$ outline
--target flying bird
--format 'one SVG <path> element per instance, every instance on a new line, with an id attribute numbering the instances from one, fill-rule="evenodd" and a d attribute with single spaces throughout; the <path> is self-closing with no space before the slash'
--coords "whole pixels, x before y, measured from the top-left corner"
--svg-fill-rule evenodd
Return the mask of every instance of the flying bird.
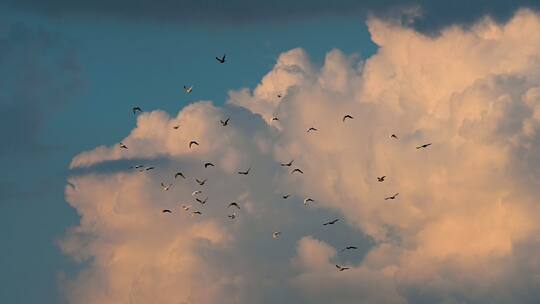
<path id="1" fill-rule="evenodd" d="M 324 223 L 323 222 L 323 226 L 330 225 L 332 225 L 339 221 L 339 219 L 334 219 L 334 220 Z"/>
<path id="2" fill-rule="evenodd" d="M 196 181 L 199 185 L 203 186 L 201 185 L 204 185 L 207 180 L 207 179 L 202 180 L 196 179 Z"/>
<path id="3" fill-rule="evenodd" d="M 175 173 L 174 177 L 175 179 L 179 176 L 185 179 L 185 177 L 183 173 L 182 172 L 178 172 L 176 173 Z"/>
<path id="4" fill-rule="evenodd" d="M 342 271 L 350 269 L 348 268 L 350 267 L 345 267 L 335 264 L 337 265 L 335 265 L 337 269 L 341 272 Z"/>
<path id="5" fill-rule="evenodd" d="M 168 209 L 164 209 L 163 211 L 162 209 L 162 213 L 172 213 L 172 211 Z"/>
<path id="6" fill-rule="evenodd" d="M 310 127 L 307 131 L 307 133 L 309 133 L 313 131 L 317 131 L 317 129 L 313 127 Z"/>
<path id="7" fill-rule="evenodd" d="M 350 115 L 346 114 L 348 115 L 345 115 L 342 119 L 342 120 L 344 123 L 347 118 L 352 119 L 354 119 L 354 117 Z"/>
<path id="8" fill-rule="evenodd" d="M 196 198 L 196 201 L 201 204 L 205 204 L 207 201 L 208 197 L 206 198 L 203 200 L 202 200 L 198 198 Z"/>
<path id="9" fill-rule="evenodd" d="M 292 172 L 291 170 L 291 174 L 296 173 L 294 172 L 298 172 L 302 174 L 304 173 L 301 169 L 297 168 L 295 168 Z"/>
<path id="10" fill-rule="evenodd" d="M 281 98 L 282 96 L 279 92 L 277 95 L 278 98 Z"/>
<path id="11" fill-rule="evenodd" d="M 192 196 L 195 197 L 197 195 L 202 193 L 202 191 L 201 190 L 197 190 L 193 192 L 192 191 Z"/>
<path id="12" fill-rule="evenodd" d="M 236 218 L 236 214 L 234 211 L 233 213 L 228 215 L 228 219 L 229 217 L 232 221 L 233 220 Z"/>
<path id="13" fill-rule="evenodd" d="M 223 126 L 227 126 L 230 119 L 230 117 L 228 117 L 225 121 L 221 120 L 220 121 L 222 125 Z"/>
<path id="14" fill-rule="evenodd" d="M 199 143 L 198 142 L 193 140 L 194 141 L 190 141 L 189 146 L 190 150 L 192 147 L 192 145 L 196 145 L 199 146 Z"/>
<path id="15" fill-rule="evenodd" d="M 221 58 L 217 57 L 215 57 L 218 62 L 222 64 L 225 63 L 226 54 L 224 54 Z"/>
<path id="16" fill-rule="evenodd" d="M 305 198 L 304 201 L 304 205 L 306 205 L 310 202 L 314 202 L 314 200 L 310 198 Z"/>
<path id="17" fill-rule="evenodd" d="M 189 211 L 191 207 L 191 205 L 183 205 L 182 207 L 185 211 Z"/>
<path id="18" fill-rule="evenodd" d="M 341 250 L 342 252 L 346 250 L 355 250 L 359 248 L 355 246 L 348 246 L 346 247 Z"/>
<path id="19" fill-rule="evenodd" d="M 248 175 L 250 171 L 251 167 L 250 167 L 245 171 L 238 171 L 238 174 L 243 175 Z"/>
<path id="20" fill-rule="evenodd" d="M 172 185 L 173 184 L 165 185 L 162 181 L 161 186 L 164 191 L 168 191 Z"/>
<path id="21" fill-rule="evenodd" d="M 136 114 L 138 112 L 142 112 L 142 109 L 139 107 L 137 106 L 132 108 L 133 114 Z"/>
<path id="22" fill-rule="evenodd" d="M 179 128 L 180 126 L 181 125 L 177 125 L 173 126 L 173 130 L 174 128 L 175 130 Z"/>
<path id="23" fill-rule="evenodd" d="M 195 211 L 191 214 L 196 215 L 202 215 L 202 212 L 200 211 Z"/>
<path id="24" fill-rule="evenodd" d="M 136 165 L 134 166 L 130 166 L 129 169 L 139 169 L 143 167 L 143 165 Z"/>
<path id="25" fill-rule="evenodd" d="M 232 206 L 236 207 L 236 208 L 240 209 L 240 206 L 235 202 L 233 202 L 229 204 L 228 207 L 228 208 Z"/>
<path id="26" fill-rule="evenodd" d="M 76 189 L 76 186 L 72 183 L 68 181 L 67 184 L 68 185 L 74 189 Z"/>
<path id="27" fill-rule="evenodd" d="M 124 149 L 128 149 L 128 148 L 124 143 L 120 142 L 119 144 L 120 148 Z"/>
<path id="28" fill-rule="evenodd" d="M 416 147 L 416 149 L 420 149 L 429 147 L 432 143 L 426 143 L 428 144 L 424 144 Z"/>
<path id="29" fill-rule="evenodd" d="M 292 167 L 292 165 L 294 161 L 294 160 L 289 161 L 291 162 L 286 163 L 282 163 L 279 165 L 284 166 L 290 167 L 291 165 Z"/>
<path id="30" fill-rule="evenodd" d="M 397 193 L 393 195 L 385 198 L 385 200 L 392 200 L 396 199 L 396 197 L 400 194 L 398 193 Z"/>
<path id="31" fill-rule="evenodd" d="M 215 165 L 214 164 L 210 162 L 206 162 L 204 165 L 205 168 L 208 168 L 209 166 L 214 167 Z"/>
<path id="32" fill-rule="evenodd" d="M 145 169 L 145 171 L 149 171 L 155 169 L 155 167 L 148 167 Z"/>
<path id="33" fill-rule="evenodd" d="M 273 232 L 272 237 L 274 239 L 279 239 L 279 238 L 281 234 L 281 232 L 279 231 L 275 231 L 277 232 Z"/>
<path id="34" fill-rule="evenodd" d="M 279 118 L 277 117 L 272 117 L 272 121 L 279 121 Z"/>
<path id="35" fill-rule="evenodd" d="M 382 177 L 377 177 L 378 182 L 384 182 L 384 181 L 386 177 L 387 176 L 380 176 Z"/>
<path id="36" fill-rule="evenodd" d="M 398 138 L 396 134 L 392 134 L 391 137 L 392 138 L 398 140 Z"/>
<path id="37" fill-rule="evenodd" d="M 187 93 L 191 93 L 193 89 L 193 86 L 187 87 L 188 86 L 184 86 L 184 91 Z"/>
<path id="38" fill-rule="evenodd" d="M 284 199 L 286 199 L 290 197 L 290 194 L 286 194 L 281 197 Z"/>

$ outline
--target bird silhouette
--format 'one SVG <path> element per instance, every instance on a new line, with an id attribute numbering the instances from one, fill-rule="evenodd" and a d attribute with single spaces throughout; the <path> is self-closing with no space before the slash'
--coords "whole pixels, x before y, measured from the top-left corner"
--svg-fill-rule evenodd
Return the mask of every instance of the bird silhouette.
<path id="1" fill-rule="evenodd" d="M 217 57 L 215 57 L 218 62 L 222 64 L 225 63 L 226 59 L 225 61 L 226 57 L 226 54 L 224 54 L 221 58 Z"/>
<path id="2" fill-rule="evenodd" d="M 282 163 L 279 165 L 288 167 L 292 166 L 292 163 L 293 165 L 294 160 L 289 161 L 291 162 L 286 163 Z"/>
<path id="3" fill-rule="evenodd" d="M 230 117 L 225 120 L 226 121 L 220 120 L 220 121 L 222 125 L 223 126 L 227 126 L 230 119 Z"/>
<path id="4" fill-rule="evenodd" d="M 146 170 L 144 171 L 148 171 L 153 170 L 156 168 L 154 167 L 148 167 L 144 169 Z"/>
<path id="5" fill-rule="evenodd" d="M 428 144 L 424 144 L 416 147 L 416 149 L 420 149 L 429 147 L 432 143 L 426 143 Z"/>
<path id="6" fill-rule="evenodd" d="M 339 265 L 336 264 L 335 266 L 337 267 L 340 272 L 343 271 L 347 270 L 350 268 L 348 267 L 343 267 Z"/>
<path id="7" fill-rule="evenodd" d="M 392 138 L 398 140 L 398 138 L 396 134 L 392 134 L 391 137 Z"/>
<path id="8" fill-rule="evenodd" d="M 196 198 L 196 201 L 201 204 L 205 204 L 207 201 L 208 197 L 206 198 L 203 200 L 202 200 L 198 198 Z"/>
<path id="9" fill-rule="evenodd" d="M 306 205 L 310 202 L 314 202 L 314 200 L 310 198 L 305 198 L 304 201 L 304 205 L 308 206 Z"/>
<path id="10" fill-rule="evenodd" d="M 279 118 L 277 117 L 272 117 L 272 121 L 279 121 Z"/>
<path id="11" fill-rule="evenodd" d="M 191 207 L 191 205 L 183 205 L 182 207 L 185 211 L 189 211 Z"/>
<path id="12" fill-rule="evenodd" d="M 172 211 L 168 209 L 164 209 L 163 211 L 162 209 L 162 213 L 172 213 Z"/>
<path id="13" fill-rule="evenodd" d="M 134 115 L 138 112 L 142 112 L 142 109 L 140 107 L 136 106 L 137 107 L 133 107 L 132 110 L 132 111 Z"/>
<path id="14" fill-rule="evenodd" d="M 346 114 L 348 115 L 343 116 L 342 120 L 344 123 L 347 118 L 352 119 L 354 119 L 354 117 L 350 115 Z"/>
<path id="15" fill-rule="evenodd" d="M 179 128 L 180 126 L 181 125 L 177 125 L 173 126 L 173 130 L 174 128 L 175 130 Z"/>
<path id="16" fill-rule="evenodd" d="M 323 226 L 330 225 L 332 225 L 339 221 L 339 219 L 334 219 L 334 220 L 327 222 L 323 223 Z"/>
<path id="17" fill-rule="evenodd" d="M 284 199 L 286 199 L 290 197 L 290 194 L 286 194 L 281 197 Z"/>
<path id="18" fill-rule="evenodd" d="M 228 207 L 228 208 L 233 206 L 239 209 L 240 209 L 240 206 L 235 202 L 233 202 L 229 204 Z"/>
<path id="19" fill-rule="evenodd" d="M 385 200 L 392 200 L 396 199 L 399 194 L 400 193 L 397 193 L 393 195 L 385 198 Z"/>
<path id="20" fill-rule="evenodd" d="M 386 177 L 387 176 L 380 176 L 382 177 L 377 177 L 378 182 L 384 182 L 384 181 Z"/>
<path id="21" fill-rule="evenodd" d="M 124 143 L 120 142 L 119 144 L 120 148 L 124 149 L 128 149 L 128 148 Z"/>
<path id="22" fill-rule="evenodd" d="M 236 217 L 237 216 L 235 212 L 233 212 L 233 213 L 228 215 L 228 217 L 232 220 L 234 220 Z"/>
<path id="23" fill-rule="evenodd" d="M 200 211 L 195 211 L 191 214 L 196 215 L 202 215 L 202 212 Z"/>
<path id="24" fill-rule="evenodd" d="M 168 191 L 172 185 L 173 184 L 169 184 L 167 185 L 162 182 L 161 185 L 161 186 L 164 191 Z"/>
<path id="25" fill-rule="evenodd" d="M 176 173 L 175 173 L 174 177 L 175 179 L 179 176 L 185 179 L 185 177 L 183 173 L 182 172 L 178 172 Z"/>
<path id="26" fill-rule="evenodd" d="M 279 239 L 279 238 L 281 234 L 281 232 L 279 231 L 275 231 L 277 232 L 273 232 L 272 237 L 274 239 Z"/>
<path id="27" fill-rule="evenodd" d="M 190 150 L 194 144 L 195 145 L 199 146 L 199 143 L 198 142 L 193 140 L 194 141 L 190 141 L 189 146 Z"/>
<path id="28" fill-rule="evenodd" d="M 203 185 L 206 183 L 207 179 L 202 180 L 196 179 L 196 182 L 200 185 L 202 186 Z"/>
<path id="29" fill-rule="evenodd" d="M 299 172 L 301 174 L 305 173 L 301 170 L 302 169 L 296 168 L 295 169 L 291 171 L 291 175 L 292 174 L 296 172 Z"/>
<path id="30" fill-rule="evenodd" d="M 201 190 L 197 190 L 193 192 L 192 191 L 192 196 L 195 197 L 197 195 L 202 193 L 202 191 Z"/>
<path id="31" fill-rule="evenodd" d="M 307 131 L 307 133 L 314 132 L 312 131 L 317 131 L 319 130 L 313 127 L 310 127 Z"/>
<path id="32" fill-rule="evenodd" d="M 238 174 L 243 175 L 248 175 L 250 171 L 251 167 L 250 167 L 245 171 L 238 171 Z"/>
<path id="33" fill-rule="evenodd" d="M 188 86 L 184 86 L 184 91 L 189 94 L 190 92 L 191 94 L 193 90 L 193 86 L 187 87 Z"/>
<path id="34" fill-rule="evenodd" d="M 214 164 L 210 162 L 206 162 L 204 165 L 205 168 L 208 168 L 209 166 L 214 167 L 215 165 Z"/>
<path id="35" fill-rule="evenodd" d="M 355 250 L 359 248 L 355 246 L 348 246 L 346 247 L 341 250 L 342 252 L 348 250 Z"/>

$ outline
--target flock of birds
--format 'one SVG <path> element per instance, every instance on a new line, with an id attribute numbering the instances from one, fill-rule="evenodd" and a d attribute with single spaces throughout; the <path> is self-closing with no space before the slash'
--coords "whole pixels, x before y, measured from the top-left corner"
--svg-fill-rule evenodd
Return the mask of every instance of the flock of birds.
<path id="1" fill-rule="evenodd" d="M 203 193 L 202 190 L 196 190 L 191 193 L 194 200 L 201 205 L 206 204 L 208 197 L 203 199 L 199 196 Z M 152 166 L 146 167 L 142 165 L 135 165 L 128 168 L 137 170 L 140 172 L 150 171 L 156 168 Z M 232 208 L 238 210 L 242 209 L 237 202 L 232 202 L 227 205 L 227 209 Z M 174 184 L 161 182 L 161 187 L 163 191 L 168 191 Z M 219 64 L 223 64 L 227 61 L 225 53 L 222 57 L 214 57 Z M 323 223 L 322 226 L 334 225 L 340 220 L 337 218 Z M 246 169 L 241 171 L 236 171 L 240 175 L 249 175 L 251 170 L 251 166 Z M 186 179 L 186 176 L 181 172 L 177 172 L 173 175 L 175 180 L 179 178 Z M 280 167 L 293 167 L 294 159 L 286 163 L 280 163 Z M 229 125 L 230 117 L 228 117 L 224 120 L 220 120 L 221 126 L 226 127 Z M 200 144 L 195 140 L 191 140 L 187 145 L 191 149 Z M 208 179 L 200 179 L 196 178 L 195 181 L 200 186 L 204 186 Z M 282 233 L 279 230 L 272 233 L 272 239 L 279 239 Z M 303 202 L 305 206 L 314 202 L 314 198 L 306 197 Z M 189 94 L 193 92 L 193 86 L 183 86 L 185 93 Z M 304 172 L 299 168 L 294 168 L 289 174 L 303 174 Z M 347 119 L 352 120 L 355 118 L 351 115 L 347 114 L 342 117 L 342 122 L 345 123 Z M 141 107 L 137 106 L 132 108 L 133 114 L 142 113 Z M 398 198 L 399 193 L 394 194 L 383 199 L 385 200 L 394 200 Z M 358 250 L 357 246 L 347 246 L 340 251 L 342 252 L 348 250 Z M 424 149 L 429 147 L 433 143 L 427 143 L 415 147 L 418 149 Z M 182 209 L 187 212 L 193 209 L 192 205 L 182 205 Z M 237 212 L 233 212 L 226 216 L 233 221 L 237 216 Z M 336 268 L 341 272 L 350 268 L 335 264 Z M 215 167 L 212 162 L 204 162 L 204 168 Z M 204 214 L 199 210 L 193 210 L 191 214 L 195 216 Z M 319 130 L 314 127 L 307 128 L 307 133 L 315 132 Z M 120 142 L 118 146 L 122 149 L 130 149 L 124 143 Z M 384 182 L 387 176 L 376 177 L 378 182 Z M 391 134 L 390 138 L 394 140 L 400 140 L 396 134 Z M 282 199 L 287 199 L 292 195 L 287 193 L 282 195 Z M 171 209 L 163 209 L 161 213 L 172 213 Z M 181 125 L 174 125 L 173 129 L 178 130 Z M 272 121 L 278 121 L 279 117 L 272 117 Z M 282 98 L 281 92 L 275 95 L 279 98 Z"/>

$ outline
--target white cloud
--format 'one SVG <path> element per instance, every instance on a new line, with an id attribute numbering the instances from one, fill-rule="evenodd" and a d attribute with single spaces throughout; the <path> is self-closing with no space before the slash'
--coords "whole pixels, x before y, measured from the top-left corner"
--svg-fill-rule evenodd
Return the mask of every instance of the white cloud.
<path id="1" fill-rule="evenodd" d="M 81 224 L 68 233 L 62 245 L 67 254 L 91 261 L 69 287 L 68 298 L 75 303 L 143 303 L 155 298 L 161 303 L 260 303 L 305 301 L 347 303 L 482 303 L 535 302 L 540 275 L 537 207 L 540 151 L 538 106 L 540 101 L 540 17 L 529 11 L 522 11 L 502 26 L 485 19 L 469 30 L 450 28 L 434 39 L 375 19 L 368 22 L 373 41 L 381 48 L 364 62 L 335 50 L 329 52 L 322 67 L 315 67 L 301 48 L 285 52 L 256 89 L 231 92 L 228 106 L 218 108 L 207 102 L 195 103 L 181 110 L 175 119 L 160 111 L 140 114 L 136 128 L 123 141 L 130 149 L 101 147 L 75 156 L 71 168 L 91 166 L 107 161 L 138 158 L 157 165 L 154 172 L 123 171 L 110 173 L 96 172 L 72 177 L 75 188 L 66 190 L 67 201 L 81 214 Z M 329 244 L 341 245 L 345 223 L 376 241 L 363 258 L 352 259 Z M 210 202 L 201 207 L 191 200 L 195 177 L 208 177 L 208 184 L 201 188 Z M 163 193 L 158 183 L 170 180 L 179 167 L 189 176 L 189 180 L 175 181 L 171 190 Z M 242 207 L 234 223 L 227 218 L 227 203 L 237 200 Z M 189 217 L 179 206 L 186 201 L 205 212 L 201 217 Z M 276 163 L 292 160 L 305 174 L 293 175 Z M 335 215 L 344 219 L 335 226 L 321 226 L 322 222 Z M 337 273 L 334 264 L 348 264 L 352 270 Z M 305 207 L 301 203 L 306 195 L 315 199 L 314 205 Z M 204 161 L 215 161 L 217 169 L 203 169 Z M 232 116 L 229 127 L 221 127 L 219 119 Z M 271 233 L 277 230 L 284 232 L 280 240 L 272 240 Z M 415 146 L 432 141 L 430 148 L 418 151 Z M 201 146 L 189 150 L 189 140 L 198 140 Z M 236 171 L 253 168 L 249 176 L 239 176 Z M 398 200 L 384 201 L 384 197 L 399 192 Z M 174 210 L 172 215 L 160 214 L 162 207 Z M 354 115 L 354 120 L 341 121 L 344 114 Z M 282 200 L 282 193 L 293 193 L 292 199 Z M 375 178 L 383 174 L 388 178 L 381 184 Z M 389 138 L 393 132 L 400 136 L 398 141 Z M 318 131 L 308 134 L 308 127 L 316 127 Z M 178 122 L 181 130 L 171 129 Z M 270 120 L 276 114 L 280 122 Z"/>

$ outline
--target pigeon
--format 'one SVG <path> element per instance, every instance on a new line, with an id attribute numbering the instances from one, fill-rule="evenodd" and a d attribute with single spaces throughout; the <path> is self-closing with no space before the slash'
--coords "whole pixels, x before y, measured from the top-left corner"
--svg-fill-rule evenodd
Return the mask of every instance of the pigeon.
<path id="1" fill-rule="evenodd" d="M 202 180 L 196 179 L 196 181 L 199 185 L 203 186 L 201 185 L 204 185 L 207 180 L 207 179 Z"/>
<path id="2" fill-rule="evenodd" d="M 396 197 L 400 194 L 398 193 L 397 193 L 393 195 L 385 198 L 385 200 L 392 200 L 396 199 Z"/>
<path id="3" fill-rule="evenodd" d="M 194 141 L 190 141 L 189 146 L 190 150 L 192 147 L 192 145 L 196 145 L 199 146 L 199 143 L 198 142 L 193 140 Z"/>
<path id="4" fill-rule="evenodd" d="M 162 181 L 161 186 L 164 191 L 168 191 L 172 185 L 173 184 L 165 185 Z"/>
<path id="5" fill-rule="evenodd" d="M 394 139 L 398 140 L 398 138 L 396 134 L 392 134 L 390 137 Z"/>
<path id="6" fill-rule="evenodd" d="M 304 201 L 304 205 L 308 206 L 306 205 L 310 202 L 314 202 L 314 200 L 310 198 L 305 198 Z"/>
<path id="7" fill-rule="evenodd" d="M 323 226 L 330 225 L 332 225 L 339 221 L 339 219 L 334 219 L 334 220 L 324 223 L 323 222 Z"/>
<path id="8" fill-rule="evenodd" d="M 185 179 L 185 177 L 183 173 L 182 172 L 178 172 L 176 173 L 175 173 L 174 177 L 175 179 L 179 176 Z"/>
<path id="9" fill-rule="evenodd" d="M 346 247 L 341 250 L 342 252 L 346 250 L 355 250 L 359 248 L 355 246 L 348 246 Z"/>
<path id="10" fill-rule="evenodd" d="M 296 173 L 294 172 L 298 172 L 302 174 L 304 173 L 301 169 L 297 168 L 295 168 L 292 172 L 291 170 L 291 174 Z"/>
<path id="11" fill-rule="evenodd" d="M 187 93 L 191 93 L 193 89 L 193 86 L 187 87 L 188 86 L 184 86 L 184 91 Z"/>
<path id="12" fill-rule="evenodd" d="M 137 107 L 133 107 L 132 110 L 133 114 L 136 114 L 138 112 L 142 112 L 142 109 L 140 107 L 136 106 Z"/>
<path id="13" fill-rule="evenodd" d="M 251 167 L 250 167 L 245 171 L 238 171 L 238 174 L 243 175 L 248 175 L 250 171 Z"/>
<path id="14" fill-rule="evenodd" d="M 202 193 L 202 191 L 201 190 L 197 190 L 193 192 L 192 195 L 194 197 L 197 195 Z"/>
<path id="15" fill-rule="evenodd" d="M 289 161 L 291 162 L 286 163 L 282 163 L 279 165 L 288 167 L 292 166 L 292 163 L 293 165 L 294 160 Z"/>
<path id="16" fill-rule="evenodd" d="M 342 119 L 342 120 L 344 123 L 347 118 L 352 119 L 354 119 L 354 117 L 350 115 L 346 114 L 348 115 L 345 115 Z"/>
<path id="17" fill-rule="evenodd" d="M 208 198 L 206 198 L 203 200 L 202 200 L 198 198 L 196 198 L 196 201 L 201 204 L 205 204 L 206 203 Z"/>
<path id="18" fill-rule="evenodd" d="M 172 213 L 172 211 L 168 209 L 164 209 L 163 211 L 162 209 L 162 213 Z"/>
<path id="19" fill-rule="evenodd" d="M 290 197 L 290 194 L 286 194 L 281 197 L 284 199 L 286 199 Z"/>
<path id="20" fill-rule="evenodd" d="M 207 168 L 211 166 L 212 167 L 216 166 L 214 164 L 210 162 L 206 162 L 204 165 L 205 168 Z"/>
<path id="21" fill-rule="evenodd" d="M 120 142 L 119 147 L 120 145 L 120 148 L 124 149 L 128 149 L 128 148 L 124 143 Z"/>
<path id="22" fill-rule="evenodd" d="M 226 54 L 224 54 L 221 58 L 217 57 L 215 57 L 217 61 L 221 64 L 225 63 Z"/>
<path id="23" fill-rule="evenodd" d="M 340 272 L 346 270 L 350 269 L 347 267 L 343 267 L 341 266 L 336 264 L 335 266 L 337 267 Z"/>
<path id="24" fill-rule="evenodd" d="M 313 131 L 317 131 L 319 130 L 313 127 L 310 127 L 307 131 L 307 133 L 309 133 Z"/>
<path id="25" fill-rule="evenodd" d="M 229 204 L 228 207 L 228 208 L 232 206 L 236 207 L 236 208 L 240 209 L 239 205 L 235 202 L 233 202 Z"/>
<path id="26" fill-rule="evenodd" d="M 420 149 L 429 147 L 432 143 L 426 143 L 428 144 L 424 144 L 416 147 L 416 149 Z"/>
<path id="27" fill-rule="evenodd" d="M 227 126 L 230 119 L 231 118 L 227 118 L 225 121 L 221 120 L 220 121 L 222 125 L 223 126 Z"/>
<path id="28" fill-rule="evenodd" d="M 382 177 L 377 177 L 378 182 L 384 182 L 386 176 L 380 176 Z"/>
<path id="29" fill-rule="evenodd" d="M 233 220 L 236 218 L 236 214 L 234 211 L 233 213 L 228 215 L 228 219 L 229 217 L 232 221 Z"/>
<path id="30" fill-rule="evenodd" d="M 274 239 L 279 239 L 279 238 L 281 234 L 281 232 L 279 231 L 275 231 L 277 232 L 273 232 L 272 237 Z"/>

